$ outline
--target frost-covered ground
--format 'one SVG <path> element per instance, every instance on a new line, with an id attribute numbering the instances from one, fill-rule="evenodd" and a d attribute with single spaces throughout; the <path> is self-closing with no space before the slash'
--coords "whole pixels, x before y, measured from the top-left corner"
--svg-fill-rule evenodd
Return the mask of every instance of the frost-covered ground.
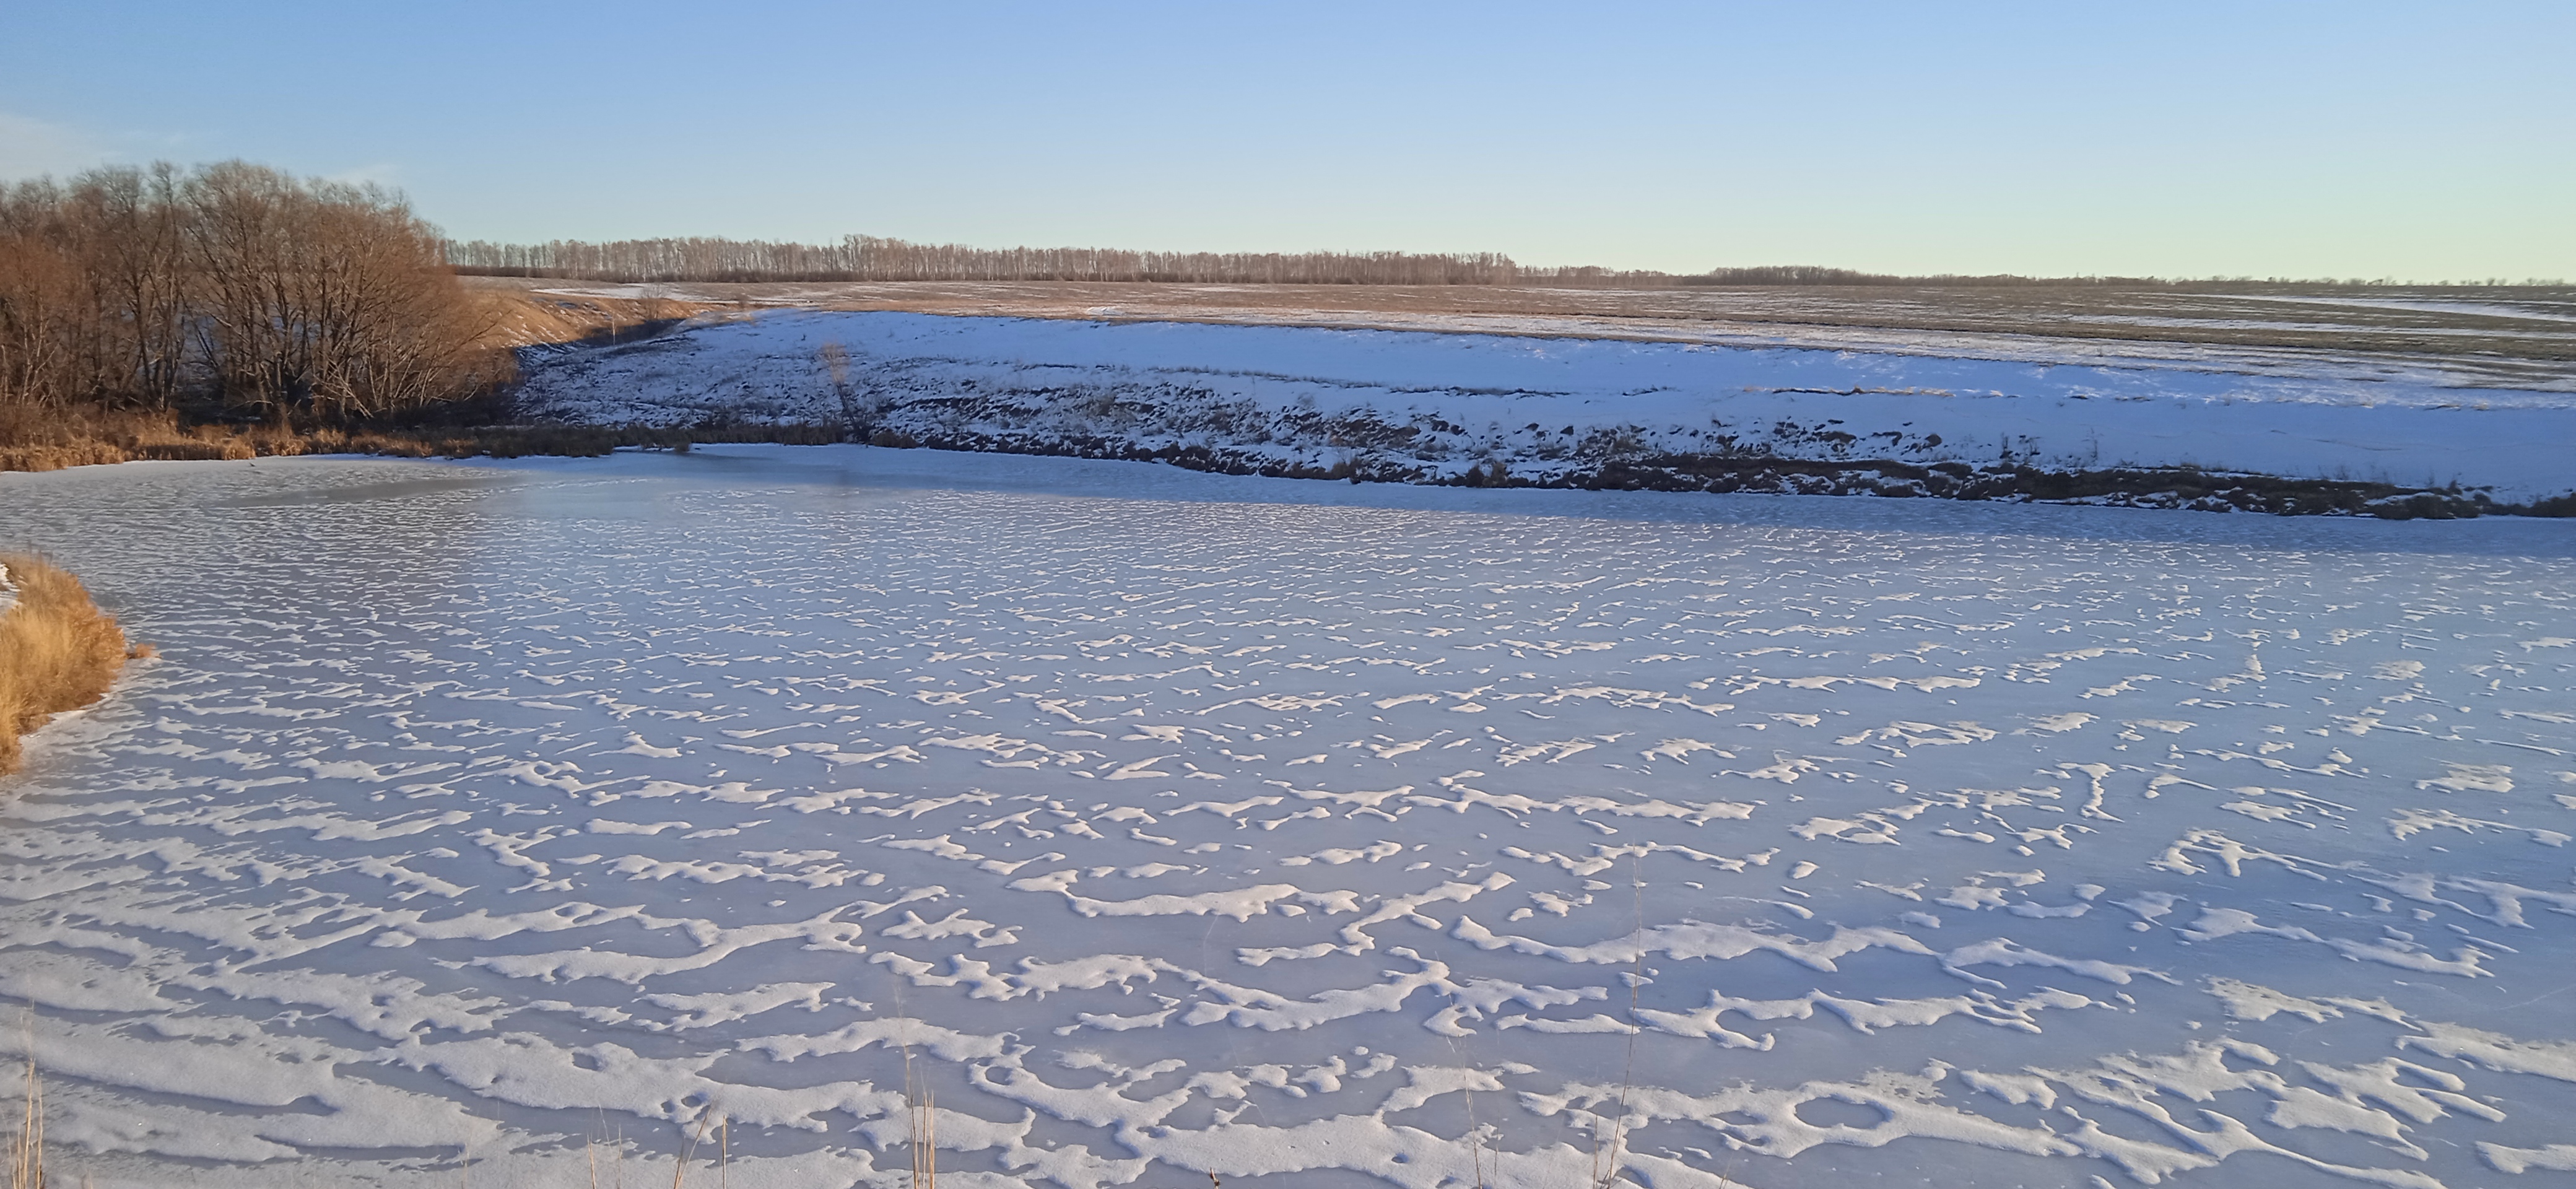
<path id="1" fill-rule="evenodd" d="M 2320 364 L 2262 374 L 2187 357 L 2090 362 L 2086 344 L 2028 340 L 2013 359 L 1381 330 L 936 316 L 899 313 L 781 312 L 695 325 L 647 343 L 526 353 L 524 407 L 539 418 L 598 423 L 798 422 L 848 426 L 861 436 L 1015 452 L 1181 456 L 1206 469 L 1438 482 L 1503 473 L 1520 482 L 1668 486 L 1949 495 L 1975 471 L 2020 468 L 2054 473 L 2192 467 L 2276 477 L 2471 490 L 2514 504 L 2575 491 L 2576 392 L 2459 386 L 2453 378 Z M 1764 469 L 1778 459 L 1819 466 Z"/>
<path id="2" fill-rule="evenodd" d="M 730 1181 L 753 1187 L 900 1181 L 904 1045 L 936 1096 L 944 1175 L 955 1185 L 1566 1186 L 1610 1169 L 1642 1185 L 2541 1185 L 2576 1168 L 2576 697 L 2576 537 L 2561 520 L 2396 523 L 1898 501 L 1408 488 L 1222 477 L 1136 464 L 852 448 L 707 447 L 695 453 L 475 466 L 337 459 L 128 466 L 0 477 L 7 535 L 54 553 L 159 648 L 104 706 L 40 733 L 0 812 L 0 994 L 32 1003 L 59 1168 L 104 1184 L 581 1184 L 587 1135 L 622 1135 L 629 1178 L 665 1177 L 684 1133 L 730 1119 Z"/>

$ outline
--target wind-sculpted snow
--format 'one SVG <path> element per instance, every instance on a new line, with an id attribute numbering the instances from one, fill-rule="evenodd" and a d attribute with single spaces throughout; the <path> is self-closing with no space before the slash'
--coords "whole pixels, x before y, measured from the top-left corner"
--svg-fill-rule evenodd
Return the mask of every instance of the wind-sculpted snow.
<path id="1" fill-rule="evenodd" d="M 57 1166 L 105 1183 L 579 1183 L 594 1152 L 664 1177 L 689 1136 L 726 1122 L 727 1178 L 750 1186 L 901 1183 L 906 1061 L 935 1094 L 943 1173 L 961 1184 L 1563 1186 L 1614 1174 L 1651 1188 L 1867 1183 L 2469 1186 L 2532 1183 L 2576 1166 L 2576 849 L 2576 541 L 2561 522 L 2381 523 L 1854 501 L 1333 487 L 1052 458 L 754 447 L 477 467 L 347 460 L 133 466 L 0 479 L 7 533 L 64 559 L 159 652 L 105 703 L 36 734 L 0 826 L 0 991 L 33 1012 L 0 1043 L 45 1069 Z"/>

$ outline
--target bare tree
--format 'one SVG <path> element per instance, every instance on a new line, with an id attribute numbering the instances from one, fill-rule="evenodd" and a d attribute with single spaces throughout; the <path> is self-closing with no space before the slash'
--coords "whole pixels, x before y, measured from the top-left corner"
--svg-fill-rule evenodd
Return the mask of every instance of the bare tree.
<path id="1" fill-rule="evenodd" d="M 91 171 L 65 187 L 42 181 L 0 190 L 0 403 L 164 410 L 196 398 L 257 415 L 348 421 L 383 417 L 475 391 L 507 375 L 508 353 L 482 344 L 492 326 L 445 262 L 442 238 L 397 196 L 379 189 L 305 180 L 263 167 L 230 161 L 184 173 L 168 165 Z"/>
<path id="2" fill-rule="evenodd" d="M 77 389 L 78 358 L 82 344 L 80 325 L 88 311 L 78 263 L 69 253 L 33 234 L 0 232 L 0 404 L 38 409 L 67 403 Z"/>
<path id="3" fill-rule="evenodd" d="M 99 360 L 110 399 L 154 409 L 167 409 L 177 398 L 185 378 L 185 219 L 178 197 L 179 175 L 174 166 L 162 163 L 147 169 L 115 168 L 97 170 L 76 179 L 66 203 L 99 304 L 97 322 L 108 339 L 110 357 Z"/>

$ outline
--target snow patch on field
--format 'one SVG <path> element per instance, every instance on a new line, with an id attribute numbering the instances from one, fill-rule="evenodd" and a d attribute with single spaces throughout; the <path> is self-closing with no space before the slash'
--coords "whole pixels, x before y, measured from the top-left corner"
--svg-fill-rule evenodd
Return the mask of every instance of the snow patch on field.
<path id="1" fill-rule="evenodd" d="M 531 415 L 571 421 L 668 425 L 737 422 L 844 424 L 904 438 L 1038 452 L 1223 452 L 1229 468 L 1322 475 L 1338 468 L 1440 481 L 1494 469 L 1540 484 L 1660 456 L 2082 470 L 2192 467 L 2293 478 L 2484 489 L 2506 503 L 2553 496 L 2576 487 L 2560 445 L 2576 438 L 2576 392 L 2454 388 L 2406 378 L 2251 374 L 2183 365 L 2077 363 L 1492 335 L 1170 323 L 1119 323 L 867 313 L 784 312 L 692 326 L 652 341 L 619 347 L 528 352 L 523 400 Z"/>

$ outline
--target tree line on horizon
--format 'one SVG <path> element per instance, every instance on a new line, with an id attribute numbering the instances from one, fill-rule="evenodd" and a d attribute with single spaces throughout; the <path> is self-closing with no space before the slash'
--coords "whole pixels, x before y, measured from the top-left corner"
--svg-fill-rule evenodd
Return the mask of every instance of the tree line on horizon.
<path id="1" fill-rule="evenodd" d="M 1511 284 L 1528 272 L 1503 255 L 1387 252 L 1231 253 L 1142 251 L 1086 248 L 977 248 L 953 244 L 929 244 L 852 234 L 837 243 L 819 244 L 699 237 L 590 242 L 565 240 L 523 245 L 484 241 L 448 242 L 445 258 L 462 273 L 633 282 L 690 281 L 1078 281 L 1283 284 L 1477 285 Z"/>
<path id="2" fill-rule="evenodd" d="M 1909 280 L 1834 268 L 1789 266 L 1725 269 L 1690 275 L 1584 266 L 1531 268 L 1499 253 L 1334 252 L 1276 253 L 1163 252 L 1088 248 L 978 248 L 853 234 L 826 244 L 702 237 L 508 244 L 482 240 L 446 242 L 446 260 L 462 274 L 634 283 L 697 282 L 945 281 L 950 282 L 1142 282 L 1231 284 L 1621 287 L 1714 284 L 1800 285 L 1874 283 Z"/>
<path id="3" fill-rule="evenodd" d="M 488 390 L 512 375 L 511 353 L 485 345 L 487 317 L 444 258 L 444 239 L 397 194 L 381 188 L 302 178 L 266 167 L 233 160 L 184 170 L 168 164 L 94 169 L 59 183 L 50 178 L 0 187 L 0 415 L 25 416 L 51 410 L 165 413 L 180 409 L 238 420 L 352 423 L 394 415 Z"/>
<path id="4" fill-rule="evenodd" d="M 1161 252 L 1088 248 L 978 248 L 853 234 L 824 244 L 711 237 L 676 237 L 606 241 L 557 240 L 532 244 L 448 240 L 443 243 L 444 258 L 459 274 L 632 283 L 697 282 L 1139 282 L 1223 284 L 1483 286 L 1563 288 L 1769 287 L 1919 285 L 1979 287 L 2050 286 L 2170 287 L 2175 286 L 2374 288 L 2401 284 L 2391 279 L 2195 278 L 1989 275 L 1901 275 L 1813 265 L 1725 267 L 1684 274 L 1587 266 L 1532 267 L 1499 253 L 1332 252 L 1278 253 Z M 2536 279 L 2517 282 L 2501 279 L 2461 283 L 2481 287 L 2561 286 L 2565 282 Z"/>

